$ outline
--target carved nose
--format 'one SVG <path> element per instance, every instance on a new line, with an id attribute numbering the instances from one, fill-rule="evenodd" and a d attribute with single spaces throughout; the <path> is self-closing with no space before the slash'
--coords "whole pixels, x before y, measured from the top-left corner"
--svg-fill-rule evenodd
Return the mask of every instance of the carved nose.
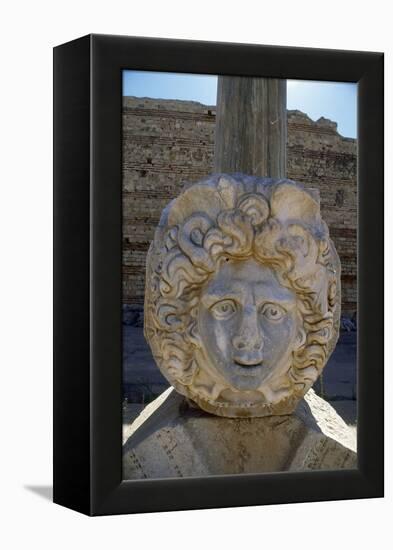
<path id="1" fill-rule="evenodd" d="M 258 351 L 262 350 L 263 345 L 262 338 L 257 335 L 253 335 L 246 333 L 242 333 L 235 336 L 232 341 L 234 348 L 240 351 Z"/>
<path id="2" fill-rule="evenodd" d="M 232 342 L 233 345 L 236 350 L 245 352 L 262 350 L 263 344 L 263 338 L 259 327 L 256 309 L 253 306 L 245 309 L 241 325 L 237 334 L 233 337 Z"/>

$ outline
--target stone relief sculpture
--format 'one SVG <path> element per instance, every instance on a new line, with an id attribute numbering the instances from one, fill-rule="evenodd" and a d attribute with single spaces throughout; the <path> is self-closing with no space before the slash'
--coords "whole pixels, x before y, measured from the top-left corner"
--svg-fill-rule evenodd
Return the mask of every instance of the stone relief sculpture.
<path id="1" fill-rule="evenodd" d="M 340 282 L 340 264 L 326 225 L 321 218 L 318 193 L 289 180 L 277 180 L 238 175 L 216 175 L 189 187 L 165 209 L 148 254 L 145 301 L 145 336 L 151 347 L 159 368 L 178 392 L 195 402 L 205 411 L 228 417 L 245 417 L 289 414 L 319 376 L 337 340 L 340 314 L 339 286 Z"/>
<path id="2" fill-rule="evenodd" d="M 250 473 L 291 470 L 353 468 L 356 464 L 355 442 L 345 423 L 328 404 L 310 389 L 324 367 L 338 339 L 340 314 L 340 263 L 326 225 L 321 217 L 318 190 L 305 188 L 292 180 L 263 178 L 238 174 L 216 174 L 188 187 L 164 209 L 147 257 L 144 332 L 158 366 L 172 387 L 144 409 L 126 434 L 123 450 L 123 476 L 128 479 L 219 474 Z"/>

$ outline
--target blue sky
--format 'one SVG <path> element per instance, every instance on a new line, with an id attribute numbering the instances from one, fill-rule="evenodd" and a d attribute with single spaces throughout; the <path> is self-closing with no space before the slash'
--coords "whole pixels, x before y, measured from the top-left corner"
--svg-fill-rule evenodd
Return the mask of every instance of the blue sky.
<path id="1" fill-rule="evenodd" d="M 356 137 L 357 128 L 357 85 L 351 83 L 287 80 L 287 108 L 300 110 L 308 114 L 311 119 L 316 120 L 322 116 L 337 122 L 339 133 L 346 137 Z M 123 95 L 167 99 L 177 99 L 198 101 L 208 105 L 216 105 L 217 76 L 199 75 L 175 73 L 167 73 L 125 70 L 123 74 Z"/>

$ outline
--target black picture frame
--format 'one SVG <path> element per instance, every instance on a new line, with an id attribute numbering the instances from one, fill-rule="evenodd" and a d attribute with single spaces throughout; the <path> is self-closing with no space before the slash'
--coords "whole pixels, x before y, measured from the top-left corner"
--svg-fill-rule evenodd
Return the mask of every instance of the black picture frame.
<path id="1" fill-rule="evenodd" d="M 89 515 L 97 515 L 379 497 L 383 496 L 384 476 L 383 431 L 383 98 L 383 53 L 221 43 L 100 35 L 89 35 L 54 48 L 54 502 Z M 358 236 L 358 470 L 325 471 L 152 480 L 122 480 L 122 293 L 121 289 L 122 217 L 121 199 L 122 179 L 121 153 L 122 69 L 270 77 L 291 79 L 354 82 L 358 83 L 358 199 L 359 213 Z"/>

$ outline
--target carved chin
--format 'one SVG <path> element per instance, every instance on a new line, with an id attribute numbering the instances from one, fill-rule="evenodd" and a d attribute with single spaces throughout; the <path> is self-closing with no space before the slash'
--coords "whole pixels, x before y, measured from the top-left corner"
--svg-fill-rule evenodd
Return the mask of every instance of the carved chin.
<path id="1" fill-rule="evenodd" d="M 290 387 L 284 387 L 279 391 L 272 391 L 270 387 L 265 387 L 264 392 L 250 388 L 245 388 L 241 391 L 234 391 L 229 388 L 223 388 L 217 397 L 212 398 L 200 388 L 194 387 L 187 395 L 202 409 L 207 412 L 226 417 L 261 417 L 275 415 L 287 415 L 292 414 L 298 402 L 300 395 Z"/>
<path id="2" fill-rule="evenodd" d="M 224 416 L 264 416 L 274 414 L 289 414 L 289 410 L 292 406 L 292 400 L 289 408 L 287 398 L 293 390 L 293 385 L 289 379 L 288 374 L 289 366 L 284 374 L 279 374 L 276 369 L 272 369 L 265 363 L 253 365 L 228 364 L 219 366 L 215 365 L 202 354 L 198 356 L 198 368 L 197 373 L 192 382 L 187 388 L 187 395 L 205 411 Z M 282 401 L 287 403 L 283 408 Z"/>
<path id="3" fill-rule="evenodd" d="M 227 378 L 227 380 L 232 388 L 236 390 L 257 390 L 268 379 L 271 374 L 271 369 L 269 369 L 267 365 L 262 362 L 254 364 L 243 364 L 237 361 L 228 367 L 230 374 Z"/>

